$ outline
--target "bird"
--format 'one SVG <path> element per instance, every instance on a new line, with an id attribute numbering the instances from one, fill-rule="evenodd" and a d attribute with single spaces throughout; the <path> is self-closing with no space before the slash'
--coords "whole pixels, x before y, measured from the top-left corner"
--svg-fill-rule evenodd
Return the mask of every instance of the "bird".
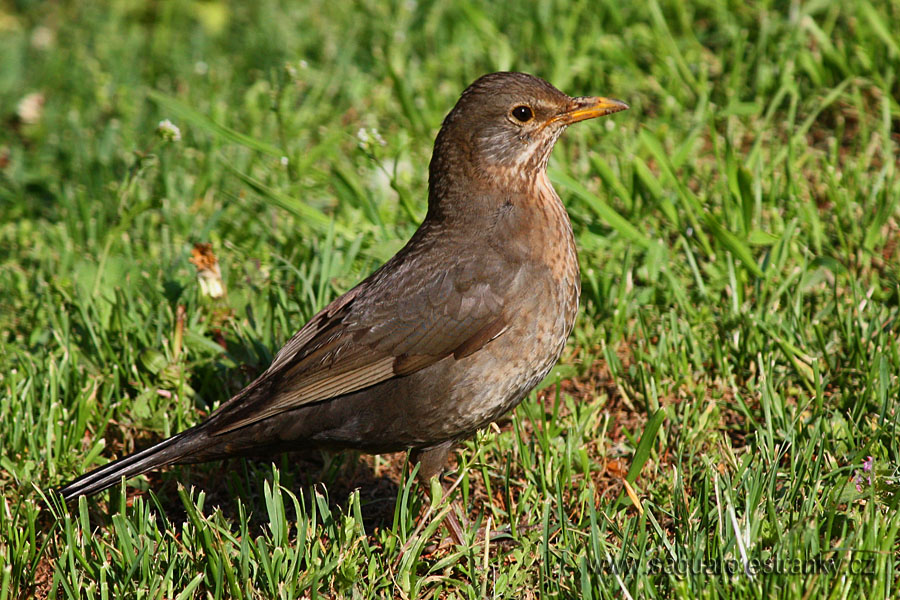
<path id="1" fill-rule="evenodd" d="M 572 228 L 565 207 L 547 177 L 547 163 L 557 139 L 570 124 L 628 109 L 624 102 L 606 97 L 570 97 L 539 77 L 519 72 L 500 72 L 483 75 L 466 88 L 440 126 L 429 167 L 427 213 L 406 245 L 371 275 L 319 311 L 284 345 L 264 372 L 198 424 L 156 444 L 85 473 L 57 490 L 66 502 L 99 492 L 131 478 L 168 465 L 213 461 L 236 456 L 317 448 L 378 454 L 408 450 L 423 483 L 439 475 L 453 446 L 514 408 L 547 375 L 561 355 L 575 322 L 580 293 L 580 272 Z"/>

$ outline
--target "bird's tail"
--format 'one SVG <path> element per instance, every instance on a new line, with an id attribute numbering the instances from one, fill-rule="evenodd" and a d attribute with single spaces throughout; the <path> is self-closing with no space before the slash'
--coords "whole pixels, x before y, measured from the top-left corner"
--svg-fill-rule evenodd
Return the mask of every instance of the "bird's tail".
<path id="1" fill-rule="evenodd" d="M 109 488 L 119 483 L 123 477 L 127 479 L 179 461 L 193 450 L 198 438 L 196 429 L 189 429 L 143 450 L 114 461 L 80 476 L 57 490 L 67 503 L 82 495 L 91 495 Z"/>

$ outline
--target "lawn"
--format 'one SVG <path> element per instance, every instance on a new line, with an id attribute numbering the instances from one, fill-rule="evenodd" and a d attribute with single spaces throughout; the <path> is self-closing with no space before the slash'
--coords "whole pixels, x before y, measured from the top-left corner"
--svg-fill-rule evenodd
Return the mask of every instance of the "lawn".
<path id="1" fill-rule="evenodd" d="M 412 0 L 298 3 L 110 0 L 101 2 L 22 2 L 0 6 L 0 600 L 23 598 L 761 598 L 868 598 L 900 595 L 900 343 L 900 33 L 898 0 L 779 2 L 552 0 L 540 3 Z M 570 213 L 580 253 L 583 293 L 576 329 L 558 366 L 512 415 L 459 446 L 446 475 L 470 518 L 469 544 L 442 544 L 447 503 L 430 503 L 409 475 L 403 455 L 306 454 L 170 468 L 65 508 L 48 490 L 91 468 L 193 425 L 265 369 L 281 344 L 322 306 L 370 273 L 402 246 L 424 215 L 431 144 L 443 117 L 469 82 L 496 69 L 536 73 L 571 95 L 607 95 L 629 102 L 631 110 L 569 129 L 553 152 L 549 174 Z M 208 244 L 221 270 L 225 294 L 215 298 L 198 275 L 197 244 Z"/>

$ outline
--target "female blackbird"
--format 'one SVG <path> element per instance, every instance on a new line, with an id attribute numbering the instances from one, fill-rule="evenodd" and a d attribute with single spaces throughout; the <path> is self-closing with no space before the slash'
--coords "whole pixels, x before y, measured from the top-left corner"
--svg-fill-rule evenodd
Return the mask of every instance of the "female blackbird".
<path id="1" fill-rule="evenodd" d="M 541 79 L 524 73 L 502 72 L 482 76 L 465 90 L 437 133 L 430 169 L 427 217 L 403 249 L 369 277 L 324 308 L 285 344 L 266 371 L 201 423 L 151 447 L 108 464 L 78 478 L 58 490 L 66 500 L 98 492 L 126 479 L 169 464 L 204 462 L 236 455 L 314 447 L 355 449 L 374 454 L 412 449 L 423 479 L 439 473 L 454 442 L 489 424 L 518 404 L 556 363 L 574 324 L 580 289 L 580 276 L 571 226 L 563 205 L 546 177 L 546 164 L 555 142 L 569 124 L 627 109 L 626 103 L 600 97 L 569 97 Z"/>

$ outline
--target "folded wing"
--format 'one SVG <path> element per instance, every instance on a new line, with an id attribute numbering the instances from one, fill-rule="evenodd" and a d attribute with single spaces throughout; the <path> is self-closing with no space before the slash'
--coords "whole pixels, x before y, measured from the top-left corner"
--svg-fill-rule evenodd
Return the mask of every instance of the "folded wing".
<path id="1" fill-rule="evenodd" d="M 213 435 L 223 434 L 302 406 L 360 390 L 391 378 L 411 374 L 451 355 L 458 359 L 468 356 L 505 331 L 507 326 L 502 290 L 511 284 L 517 274 L 500 268 L 490 276 L 474 278 L 466 257 L 459 257 L 449 269 L 431 273 L 423 280 L 413 281 L 412 277 L 424 270 L 413 266 L 414 260 L 381 269 L 321 311 L 282 348 L 267 371 L 213 414 L 209 423 Z"/>

